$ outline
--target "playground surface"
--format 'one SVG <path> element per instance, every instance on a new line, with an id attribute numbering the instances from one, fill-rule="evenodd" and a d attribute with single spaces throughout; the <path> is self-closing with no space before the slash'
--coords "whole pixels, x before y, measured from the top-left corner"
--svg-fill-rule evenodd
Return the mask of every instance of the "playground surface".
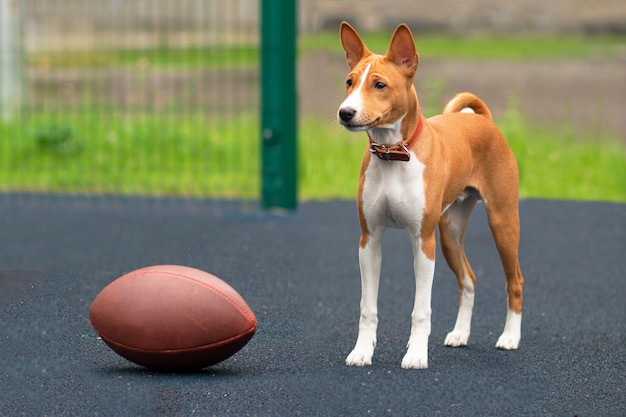
<path id="1" fill-rule="evenodd" d="M 379 306 L 380 319 L 377 349 L 372 367 L 352 368 L 343 363 L 356 338 L 360 289 L 357 250 L 359 231 L 354 202 L 341 201 L 301 203 L 297 212 L 279 215 L 262 212 L 252 203 L 176 198 L 0 194 L 0 416 L 443 416 L 622 416 L 626 407 L 626 204 L 525 199 L 520 203 L 522 230 L 520 261 L 526 281 L 521 345 L 519 351 L 501 351 L 493 348 L 503 326 L 506 309 L 504 280 L 482 207 L 476 209 L 466 236 L 466 252 L 478 278 L 470 344 L 464 348 L 446 348 L 442 342 L 454 323 L 458 301 L 456 281 L 440 255 L 437 259 L 432 301 L 433 318 L 428 370 L 409 371 L 399 368 L 409 331 L 413 298 L 412 255 L 409 241 L 403 231 L 390 230 L 385 234 Z M 239 353 L 220 364 L 195 373 L 158 373 L 135 365 L 116 355 L 97 336 L 88 321 L 89 305 L 103 287 L 128 271 L 154 264 L 184 264 L 206 270 L 229 282 L 247 301 L 259 320 L 257 334 Z"/>

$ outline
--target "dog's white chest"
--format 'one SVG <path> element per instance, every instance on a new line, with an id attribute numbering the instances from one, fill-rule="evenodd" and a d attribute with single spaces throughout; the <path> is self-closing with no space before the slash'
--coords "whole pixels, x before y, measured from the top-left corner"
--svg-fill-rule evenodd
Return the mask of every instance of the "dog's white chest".
<path id="1" fill-rule="evenodd" d="M 408 162 L 396 161 L 383 161 L 372 158 L 365 173 L 365 179 L 362 194 L 362 202 L 363 212 L 369 224 L 379 224 L 387 227 L 404 228 L 418 232 L 420 227 L 424 211 L 425 201 L 424 173 L 425 165 L 420 162 L 412 152 L 411 158 Z"/>

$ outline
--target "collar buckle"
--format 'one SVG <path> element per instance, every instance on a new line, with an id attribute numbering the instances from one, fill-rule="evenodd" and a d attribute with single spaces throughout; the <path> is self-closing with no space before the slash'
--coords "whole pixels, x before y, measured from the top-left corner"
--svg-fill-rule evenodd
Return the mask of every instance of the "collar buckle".
<path id="1" fill-rule="evenodd" d="M 406 162 L 410 160 L 410 153 L 409 148 L 416 141 L 422 130 L 423 126 L 423 120 L 421 115 L 418 124 L 413 134 L 408 141 L 402 141 L 396 144 L 390 146 L 376 143 L 370 140 L 370 152 L 378 157 L 379 159 L 387 161 L 402 161 Z"/>

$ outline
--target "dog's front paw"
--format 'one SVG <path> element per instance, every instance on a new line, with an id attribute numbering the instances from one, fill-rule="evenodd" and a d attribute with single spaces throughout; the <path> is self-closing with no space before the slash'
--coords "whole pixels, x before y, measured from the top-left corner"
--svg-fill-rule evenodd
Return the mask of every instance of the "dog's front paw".
<path id="1" fill-rule="evenodd" d="M 416 352 L 409 349 L 405 355 L 400 366 L 404 369 L 428 369 L 428 361 L 427 354 L 420 354 Z"/>
<path id="2" fill-rule="evenodd" d="M 428 334 L 420 333 L 412 330 L 412 334 L 407 344 L 407 352 L 402 360 L 401 367 L 404 369 L 424 369 L 428 368 Z"/>
<path id="3" fill-rule="evenodd" d="M 360 366 L 358 367 L 368 366 L 372 365 L 373 347 L 372 349 L 360 349 L 357 346 L 348 356 L 345 363 L 349 366 Z"/>
<path id="4" fill-rule="evenodd" d="M 372 359 L 376 343 L 376 332 L 361 331 L 360 332 L 353 350 L 346 359 L 346 364 L 349 366 L 358 366 L 360 367 L 372 365 Z"/>
<path id="5" fill-rule="evenodd" d="M 445 346 L 454 347 L 459 347 L 466 346 L 468 342 L 469 337 L 469 333 L 465 332 L 455 331 L 451 331 L 446 337 L 444 344 Z"/>
<path id="6" fill-rule="evenodd" d="M 496 344 L 496 348 L 506 350 L 513 350 L 518 349 L 520 338 L 519 334 L 512 332 L 507 332 L 505 331 L 499 338 Z"/>

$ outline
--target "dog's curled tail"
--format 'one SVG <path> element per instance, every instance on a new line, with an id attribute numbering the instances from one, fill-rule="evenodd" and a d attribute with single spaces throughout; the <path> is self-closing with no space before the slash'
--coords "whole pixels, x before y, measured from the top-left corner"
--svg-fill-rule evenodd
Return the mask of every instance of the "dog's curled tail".
<path id="1" fill-rule="evenodd" d="M 485 116 L 490 120 L 492 120 L 491 112 L 483 101 L 472 93 L 464 92 L 458 94 L 451 100 L 447 104 L 444 109 L 443 113 L 467 112 L 471 112 Z"/>

